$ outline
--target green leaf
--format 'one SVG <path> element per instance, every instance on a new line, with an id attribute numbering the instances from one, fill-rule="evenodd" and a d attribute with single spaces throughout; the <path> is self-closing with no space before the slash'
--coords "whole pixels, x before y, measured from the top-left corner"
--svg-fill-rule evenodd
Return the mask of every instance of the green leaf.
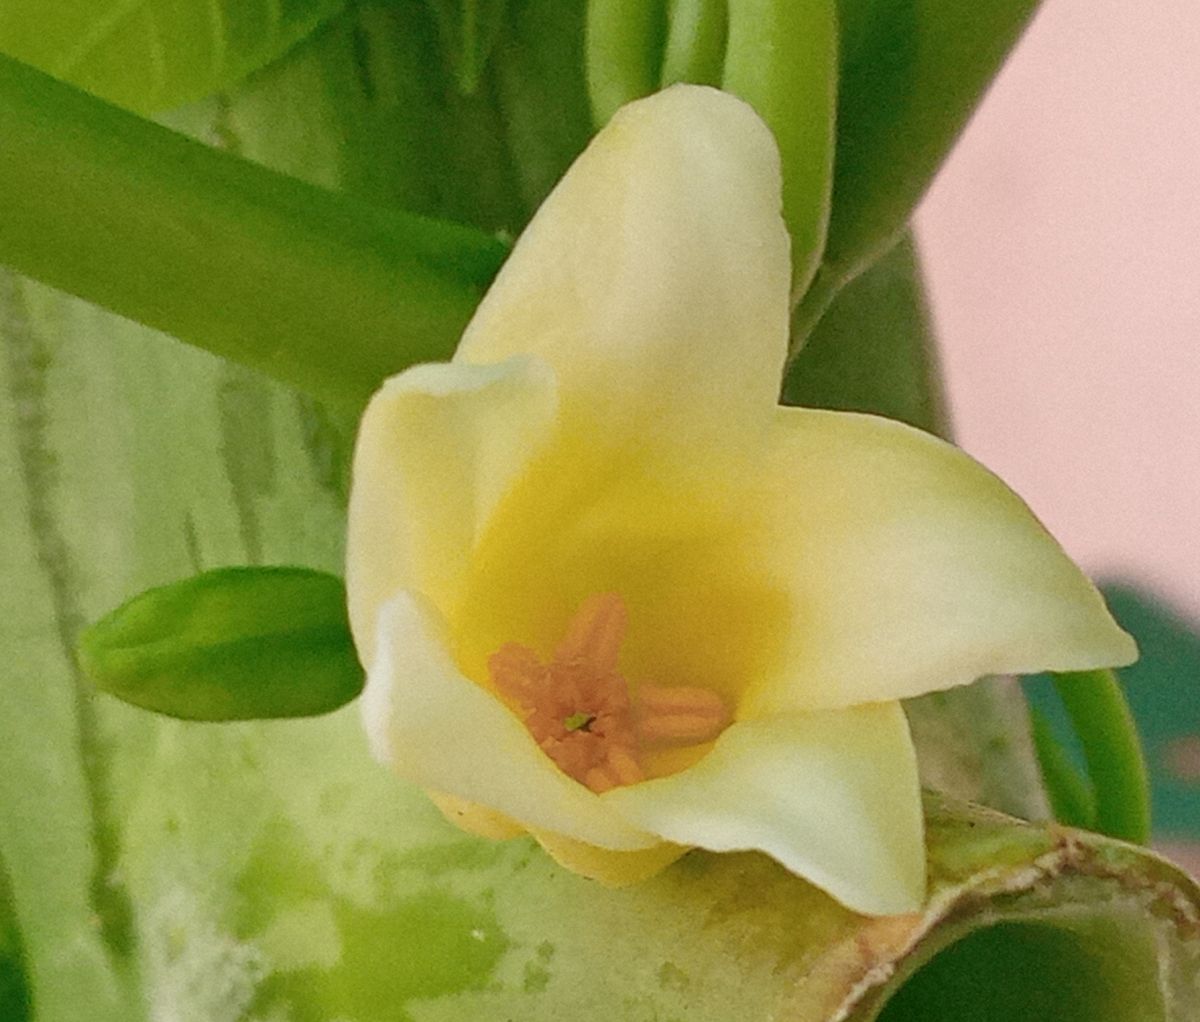
<path id="1" fill-rule="evenodd" d="M 118 903 L 129 893 L 123 865 L 143 854 L 137 839 L 117 848 L 113 831 L 138 824 L 132 800 L 144 782 L 147 797 L 172 803 L 176 793 L 145 775 L 143 758 L 160 742 L 191 741 L 198 747 L 260 727 L 284 735 L 331 718 L 220 726 L 175 721 L 136 709 L 72 677 L 76 638 L 81 626 L 145 588 L 217 565 L 266 561 L 340 570 L 344 528 L 343 447 L 317 403 L 262 376 L 5 271 L 0 271 L 0 558 L 9 584 L 0 588 L 0 645 L 7 657 L 0 679 L 0 851 L 11 877 L 37 1022 L 142 1022 L 147 1007 L 205 1022 L 254 1017 L 249 1007 L 236 1008 L 241 988 L 215 984 L 197 992 L 198 1008 L 174 1011 L 177 990 L 152 961 L 134 961 Z M 206 139 L 218 138 L 248 157 L 329 187 L 346 187 L 379 202 L 397 168 L 380 158 L 371 185 L 346 173 L 353 115 L 329 96 L 334 80 L 354 83 L 371 108 L 391 108 L 398 100 L 387 68 L 374 59 L 394 42 L 393 30 L 370 38 L 370 63 L 359 68 L 352 43 L 391 9 L 391 1 L 318 34 L 294 55 L 268 68 L 235 94 L 171 115 L 179 129 Z M 179 889 L 160 904 L 141 903 L 136 913 L 138 934 L 170 928 L 179 913 Z M 192 933 L 186 958 L 221 959 L 227 949 L 211 934 Z M 174 867 L 156 848 L 145 853 L 152 871 Z M 12 204 L 12 192 L 3 191 L 2 229 Z M 12 137 L 0 132 L 0 164 Z M 343 713 L 349 725 L 357 719 L 353 706 Z"/>
<path id="2" fill-rule="evenodd" d="M 345 12 L 277 65 L 247 82 L 238 95 L 237 111 L 225 119 L 233 137 L 222 134 L 242 154 L 302 178 L 343 190 L 377 204 L 475 227 L 491 236 L 515 234 L 526 218 L 515 189 L 515 172 L 496 98 L 495 67 L 502 46 L 498 38 L 474 94 L 464 94 L 448 55 L 438 60 L 444 42 L 429 0 L 369 0 Z M 297 88 L 303 94 L 303 106 L 291 107 Z M 498 28 L 506 29 L 511 15 Z"/>
<path id="3" fill-rule="evenodd" d="M 0 222 L 0 263 L 223 356 L 242 362 L 322 398 L 352 403 L 364 400 L 385 377 L 414 362 L 447 357 L 507 250 L 498 240 L 475 230 L 378 207 L 329 192 L 215 150 L 102 102 L 0 55 L 0 191 L 6 204 Z"/>
<path id="4" fill-rule="evenodd" d="M 216 569 L 181 582 L 142 593 L 84 632 L 79 643 L 80 665 L 97 687 L 136 706 L 183 719 L 217 721 L 311 716 L 330 712 L 358 696 L 364 678 L 354 651 L 346 615 L 344 586 L 337 577 L 308 569 L 287 567 L 249 568 Z"/>
<path id="5" fill-rule="evenodd" d="M 1104 597 L 1120 625 L 1137 638 L 1141 658 L 1136 663 L 1121 669 L 1120 679 L 1144 743 L 1152 783 L 1154 831 L 1157 835 L 1200 842 L 1200 781 L 1195 768 L 1194 750 L 1200 746 L 1200 701 L 1197 697 L 1197 681 L 1200 677 L 1200 621 L 1195 612 L 1170 603 L 1163 595 L 1138 584 L 1116 583 L 1101 586 Z"/>
<path id="6" fill-rule="evenodd" d="M 909 216 L 1037 6 L 1037 0 L 900 0 L 840 0 L 841 36 L 841 68 L 832 210 L 824 259 L 803 321 L 811 327 L 836 290 L 883 254 L 902 233 Z"/>
<path id="7" fill-rule="evenodd" d="M 980 0 L 966 5 L 959 0 L 906 0 L 900 3 L 882 3 L 877 0 L 841 0 L 840 9 L 844 23 L 834 199 L 826 262 L 844 275 L 853 275 L 889 247 L 903 229 L 910 214 L 1036 8 L 1038 0 Z"/>
<path id="8" fill-rule="evenodd" d="M 145 113 L 168 109 L 232 85 L 279 57 L 345 6 L 346 0 L 49 0 L 6 0 L 0 7 L 0 51 L 122 106 Z"/>

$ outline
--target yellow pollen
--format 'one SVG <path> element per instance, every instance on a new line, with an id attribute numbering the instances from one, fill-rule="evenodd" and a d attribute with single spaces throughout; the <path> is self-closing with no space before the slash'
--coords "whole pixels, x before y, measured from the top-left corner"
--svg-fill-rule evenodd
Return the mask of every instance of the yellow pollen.
<path id="1" fill-rule="evenodd" d="M 701 744 L 713 740 L 731 721 L 721 697 L 703 688 L 642 685 L 632 700 L 629 685 L 617 668 L 628 621 L 626 606 L 619 595 L 596 594 L 581 603 L 548 663 L 544 663 L 531 648 L 508 642 L 489 657 L 488 666 L 494 688 L 525 724 L 541 749 L 568 775 L 598 793 L 646 779 L 640 756 L 649 747 Z"/>

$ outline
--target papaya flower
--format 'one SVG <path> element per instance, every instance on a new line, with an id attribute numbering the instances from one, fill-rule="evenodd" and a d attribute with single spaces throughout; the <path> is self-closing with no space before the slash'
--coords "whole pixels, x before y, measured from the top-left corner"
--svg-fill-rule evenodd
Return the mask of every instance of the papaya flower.
<path id="1" fill-rule="evenodd" d="M 894 421 L 868 415 L 777 406 L 788 337 L 790 265 L 777 150 L 769 130 L 743 102 L 713 89 L 679 85 L 622 109 L 579 158 L 531 221 L 468 327 L 451 363 L 419 365 L 389 379 L 367 407 L 357 444 L 349 518 L 347 589 L 354 638 L 369 677 L 361 706 L 373 755 L 429 794 L 454 823 L 497 839 L 528 832 L 564 867 L 615 886 L 650 877 L 689 849 L 759 850 L 860 913 L 915 911 L 925 896 L 923 821 L 914 749 L 900 700 L 998 673 L 1085 669 L 1130 663 L 1136 647 L 1111 619 L 1101 597 L 1012 491 L 955 447 Z"/>

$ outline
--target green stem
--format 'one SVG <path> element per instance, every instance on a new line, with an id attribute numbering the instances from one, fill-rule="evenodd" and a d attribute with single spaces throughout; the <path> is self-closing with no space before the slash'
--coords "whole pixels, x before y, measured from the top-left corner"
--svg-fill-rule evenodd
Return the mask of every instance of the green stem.
<path id="1" fill-rule="evenodd" d="M 837 3 L 833 0 L 729 0 L 728 35 L 722 87 L 750 103 L 771 129 L 779 146 L 783 175 L 783 212 L 792 240 L 793 282 L 794 300 L 798 301 L 807 289 L 823 253 L 831 206 L 838 72 Z"/>
<path id="2" fill-rule="evenodd" d="M 1088 829 L 1094 828 L 1096 823 L 1095 799 L 1089 784 L 1072 762 L 1055 736 L 1049 723 L 1044 716 L 1035 710 L 1030 711 L 1031 731 L 1043 780 L 1055 819 L 1068 825 Z"/>
<path id="3" fill-rule="evenodd" d="M 658 86 L 666 26 L 665 0 L 588 0 L 585 51 L 588 90 L 595 127 L 603 127 L 621 105 L 654 92 Z"/>
<path id="4" fill-rule="evenodd" d="M 1134 721 L 1116 675 L 1111 669 L 1053 675 L 1055 688 L 1065 707 L 1082 745 L 1096 800 L 1096 830 L 1111 836 L 1139 843 L 1147 840 L 1150 829 L 1149 785 L 1146 765 Z"/>
<path id="5" fill-rule="evenodd" d="M 698 84 L 719 85 L 723 68 L 727 29 L 727 13 L 726 0 L 674 0 L 670 3 L 668 28 L 661 79 L 663 87 L 683 81 Z"/>
<path id="6" fill-rule="evenodd" d="M 372 206 L 313 187 L 187 139 L 109 105 L 13 60 L 0 56 L 0 188 L 6 205 L 0 220 L 0 264 L 327 399 L 360 402 L 387 376 L 412 362 L 447 357 L 506 250 L 499 241 L 477 231 Z"/>

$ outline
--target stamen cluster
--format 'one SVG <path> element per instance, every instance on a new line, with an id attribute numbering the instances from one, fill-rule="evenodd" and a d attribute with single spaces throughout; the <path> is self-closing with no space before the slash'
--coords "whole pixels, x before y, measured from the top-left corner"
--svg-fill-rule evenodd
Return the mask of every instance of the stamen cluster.
<path id="1" fill-rule="evenodd" d="M 599 594 L 584 601 L 567 627 L 567 634 L 546 663 L 531 648 L 515 643 L 505 644 L 488 659 L 492 684 L 559 769 L 598 793 L 646 779 L 643 754 L 652 747 L 701 744 L 713 740 L 729 723 L 729 713 L 719 696 L 703 688 L 641 684 L 634 695 L 617 664 L 629 617 L 623 599 L 615 594 Z"/>

